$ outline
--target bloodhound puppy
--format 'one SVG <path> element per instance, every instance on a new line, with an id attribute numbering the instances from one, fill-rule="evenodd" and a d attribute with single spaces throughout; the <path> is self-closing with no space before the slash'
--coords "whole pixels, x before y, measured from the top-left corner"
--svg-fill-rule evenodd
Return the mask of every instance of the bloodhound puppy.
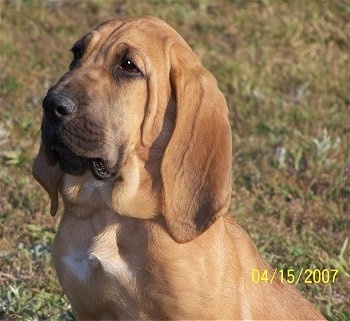
<path id="1" fill-rule="evenodd" d="M 53 247 L 53 261 L 61 284 L 69 299 L 78 320 L 235 320 L 242 319 L 315 320 L 324 318 L 295 289 L 276 278 L 269 283 L 252 281 L 253 268 L 272 274 L 273 270 L 258 253 L 250 238 L 228 214 L 231 192 L 231 133 L 228 118 L 228 108 L 212 74 L 203 67 L 194 53 L 176 31 L 160 20 L 149 17 L 121 20 L 110 20 L 100 25 L 75 43 L 72 49 L 74 57 L 67 72 L 48 92 L 43 101 L 42 143 L 33 167 L 34 176 L 50 195 L 52 216 L 58 209 L 58 192 L 63 199 L 64 211 Z"/>

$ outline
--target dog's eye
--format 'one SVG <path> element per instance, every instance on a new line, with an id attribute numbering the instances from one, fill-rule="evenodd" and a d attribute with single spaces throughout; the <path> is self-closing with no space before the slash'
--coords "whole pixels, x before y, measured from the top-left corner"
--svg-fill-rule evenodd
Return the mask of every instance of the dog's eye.
<path id="1" fill-rule="evenodd" d="M 126 72 L 134 74 L 139 74 L 141 73 L 139 69 L 132 60 L 127 57 L 123 57 L 119 65 L 119 69 Z"/>

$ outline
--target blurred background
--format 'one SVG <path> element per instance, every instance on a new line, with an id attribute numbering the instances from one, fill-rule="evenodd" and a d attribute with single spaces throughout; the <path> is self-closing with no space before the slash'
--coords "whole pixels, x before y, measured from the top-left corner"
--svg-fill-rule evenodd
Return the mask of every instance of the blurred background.
<path id="1" fill-rule="evenodd" d="M 191 0 L 186 1 L 164 0 L 134 1 L 0 0 L 0 320 L 74 320 L 66 297 L 61 290 L 50 262 L 51 245 L 60 217 L 50 218 L 48 197 L 31 176 L 31 167 L 40 143 L 41 102 L 47 90 L 68 68 L 72 55 L 69 50 L 74 42 L 93 27 L 108 18 L 141 15 L 153 15 L 165 20 L 181 34 L 199 56 L 203 63 L 215 75 L 229 105 L 233 142 L 233 176 L 231 213 L 250 234 L 262 255 L 276 268 L 286 271 L 292 269 L 297 273 L 302 269 L 335 269 L 339 271 L 335 279 L 310 279 L 312 283 L 304 284 L 304 276 L 296 286 L 330 320 L 350 320 L 350 111 L 350 2 L 345 0 L 333 1 L 227 1 Z"/>

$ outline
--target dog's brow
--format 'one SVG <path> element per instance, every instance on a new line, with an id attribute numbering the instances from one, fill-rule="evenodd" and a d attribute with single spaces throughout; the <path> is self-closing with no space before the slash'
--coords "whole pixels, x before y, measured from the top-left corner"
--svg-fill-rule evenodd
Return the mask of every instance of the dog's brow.
<path id="1" fill-rule="evenodd" d="M 99 59 L 107 60 L 107 57 L 110 51 L 115 45 L 119 36 L 118 34 L 122 28 L 126 26 L 128 24 L 126 23 L 118 23 L 120 24 L 116 25 L 104 39 L 102 44 L 101 44 L 99 49 L 100 49 L 94 60 L 95 64 Z M 110 22 L 105 23 L 107 24 L 103 24 L 97 27 L 95 31 L 103 32 L 102 31 L 103 27 L 106 27 Z"/>
<path id="2" fill-rule="evenodd" d="M 82 37 L 82 38 L 75 42 L 76 43 L 72 46 L 71 51 L 78 48 L 83 49 L 85 49 L 87 47 L 93 36 L 94 35 L 90 32 Z"/>

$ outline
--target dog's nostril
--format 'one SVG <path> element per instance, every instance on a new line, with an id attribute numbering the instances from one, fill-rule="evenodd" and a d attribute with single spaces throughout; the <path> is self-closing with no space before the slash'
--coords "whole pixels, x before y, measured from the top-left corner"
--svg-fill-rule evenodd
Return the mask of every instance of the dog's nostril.
<path id="1" fill-rule="evenodd" d="M 75 104 L 70 101 L 69 103 L 67 102 L 61 103 L 61 104 L 56 106 L 55 108 L 55 112 L 58 117 L 68 115 L 74 112 L 75 108 Z"/>
<path id="2" fill-rule="evenodd" d="M 59 95 L 55 95 L 52 100 L 52 107 L 57 118 L 71 114 L 75 111 L 75 105 L 67 96 Z"/>
<path id="3" fill-rule="evenodd" d="M 43 106 L 45 113 L 53 115 L 57 118 L 58 118 L 72 114 L 76 109 L 76 106 L 72 100 L 68 97 L 63 95 L 51 93 L 50 93 L 44 98 L 43 102 Z"/>

